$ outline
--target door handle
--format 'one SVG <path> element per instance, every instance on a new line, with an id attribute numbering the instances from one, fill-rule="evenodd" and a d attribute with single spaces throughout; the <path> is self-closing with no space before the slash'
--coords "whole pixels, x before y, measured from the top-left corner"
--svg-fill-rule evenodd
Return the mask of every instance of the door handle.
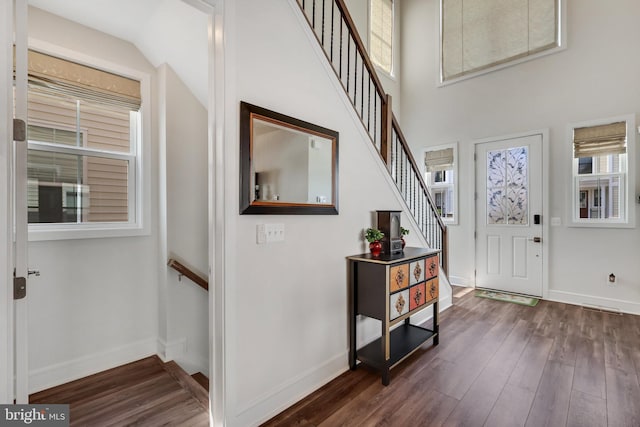
<path id="1" fill-rule="evenodd" d="M 527 240 L 535 242 L 536 243 L 540 243 L 542 242 L 542 238 L 540 237 L 534 237 L 530 239 Z"/>

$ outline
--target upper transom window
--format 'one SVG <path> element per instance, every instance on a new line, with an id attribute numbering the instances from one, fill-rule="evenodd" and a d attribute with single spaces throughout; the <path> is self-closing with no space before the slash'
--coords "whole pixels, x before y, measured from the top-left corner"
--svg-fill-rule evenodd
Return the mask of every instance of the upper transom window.
<path id="1" fill-rule="evenodd" d="M 445 82 L 499 67 L 511 62 L 528 58 L 545 51 L 551 50 L 560 46 L 560 0 L 476 0 L 472 1 L 454 0 L 441 0 L 441 81 Z"/>

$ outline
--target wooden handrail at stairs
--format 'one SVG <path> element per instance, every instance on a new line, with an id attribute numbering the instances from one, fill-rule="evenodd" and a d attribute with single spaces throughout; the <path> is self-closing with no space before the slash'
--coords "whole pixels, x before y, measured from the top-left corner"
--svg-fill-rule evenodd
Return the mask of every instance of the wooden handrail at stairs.
<path id="1" fill-rule="evenodd" d="M 422 172 L 414 158 L 397 120 L 392 111 L 391 97 L 386 93 L 348 10 L 344 0 L 295 0 L 310 26 L 361 122 L 400 192 L 427 242 L 430 246 L 441 250 L 440 262 L 444 273 L 448 271 L 447 229 L 422 176 Z"/>
<path id="2" fill-rule="evenodd" d="M 170 258 L 167 265 L 175 270 L 180 274 L 188 278 L 196 284 L 208 291 L 209 284 L 207 279 L 205 279 L 175 259 Z"/>

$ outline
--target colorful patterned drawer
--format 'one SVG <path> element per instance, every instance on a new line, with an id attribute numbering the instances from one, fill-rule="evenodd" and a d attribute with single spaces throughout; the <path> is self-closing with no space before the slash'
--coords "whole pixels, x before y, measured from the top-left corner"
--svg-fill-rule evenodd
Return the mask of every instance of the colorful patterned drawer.
<path id="1" fill-rule="evenodd" d="M 439 280 L 436 276 L 436 278 L 430 280 L 426 282 L 426 297 L 425 295 L 426 302 L 429 302 L 438 298 L 439 292 Z"/>
<path id="2" fill-rule="evenodd" d="M 434 256 L 430 257 L 425 260 L 426 278 L 427 279 L 429 279 L 437 276 L 439 271 L 439 259 L 438 254 Z"/>
<path id="3" fill-rule="evenodd" d="M 393 292 L 409 287 L 409 264 L 403 264 L 396 266 L 390 268 L 389 281 L 389 291 Z"/>
<path id="4" fill-rule="evenodd" d="M 419 283 L 419 284 L 411 287 L 409 291 L 410 294 L 409 309 L 411 311 L 425 304 L 426 301 L 425 296 L 425 283 Z"/>
<path id="5" fill-rule="evenodd" d="M 410 285 L 413 285 L 425 281 L 425 263 L 422 259 L 410 263 L 409 266 L 410 281 Z"/>
<path id="6" fill-rule="evenodd" d="M 409 290 L 407 289 L 405 290 L 391 295 L 389 299 L 390 303 L 389 312 L 389 316 L 390 320 L 395 319 L 409 312 L 409 307 L 410 303 L 409 298 Z"/>

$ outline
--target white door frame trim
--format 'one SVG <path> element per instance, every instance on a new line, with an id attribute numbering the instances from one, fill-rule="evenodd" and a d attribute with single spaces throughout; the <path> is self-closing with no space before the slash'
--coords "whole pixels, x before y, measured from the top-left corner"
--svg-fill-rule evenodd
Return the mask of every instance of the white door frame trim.
<path id="1" fill-rule="evenodd" d="M 549 290 L 549 226 L 550 219 L 549 198 L 549 128 L 535 130 L 473 140 L 471 146 L 474 152 L 469 157 L 470 161 L 469 170 L 473 170 L 471 182 L 471 191 L 469 191 L 469 206 L 473 206 L 472 219 L 472 233 L 475 233 L 477 214 L 475 195 L 476 187 L 477 162 L 475 156 L 477 145 L 479 144 L 538 135 L 542 135 L 542 202 L 543 206 L 542 213 L 542 238 L 543 250 L 542 273 L 542 295 L 543 299 L 547 299 Z M 471 239 L 474 243 L 473 255 L 474 253 L 474 272 L 477 268 L 476 261 L 476 244 L 472 234 Z M 473 281 L 474 288 L 476 284 L 474 274 Z"/>
<path id="2" fill-rule="evenodd" d="M 225 249 L 226 242 L 225 187 L 224 137 L 225 125 L 225 47 L 224 0 L 181 0 L 208 15 L 208 103 L 207 107 L 208 127 L 208 176 L 209 188 L 208 201 L 209 269 L 208 274 L 211 285 L 208 292 L 209 302 L 209 355 L 210 389 L 209 394 L 210 426 L 224 426 L 226 422 L 226 365 L 224 356 L 225 352 Z"/>
<path id="3" fill-rule="evenodd" d="M 226 426 L 227 411 L 226 406 L 227 381 L 225 355 L 225 310 L 226 264 L 225 249 L 227 242 L 226 237 L 227 219 L 225 211 L 225 200 L 227 192 L 225 185 L 225 102 L 225 35 L 226 31 L 224 15 L 225 0 L 182 0 L 208 14 L 208 109 L 208 171 L 209 193 L 208 197 L 209 275 L 210 286 L 209 291 L 209 333 L 210 409 L 210 426 Z"/>
<path id="4" fill-rule="evenodd" d="M 11 284 L 13 273 L 12 236 L 12 199 L 11 195 L 12 179 L 12 149 L 13 131 L 12 127 L 13 115 L 13 97 L 11 93 L 13 85 L 12 67 L 13 59 L 13 20 L 14 14 L 13 1 L 4 1 L 0 6 L 0 70 L 0 148 L 0 168 L 3 172 L 0 178 L 0 200 L 3 207 L 0 210 L 0 383 L 0 404 L 12 404 L 14 397 L 13 374 L 13 293 Z"/>

